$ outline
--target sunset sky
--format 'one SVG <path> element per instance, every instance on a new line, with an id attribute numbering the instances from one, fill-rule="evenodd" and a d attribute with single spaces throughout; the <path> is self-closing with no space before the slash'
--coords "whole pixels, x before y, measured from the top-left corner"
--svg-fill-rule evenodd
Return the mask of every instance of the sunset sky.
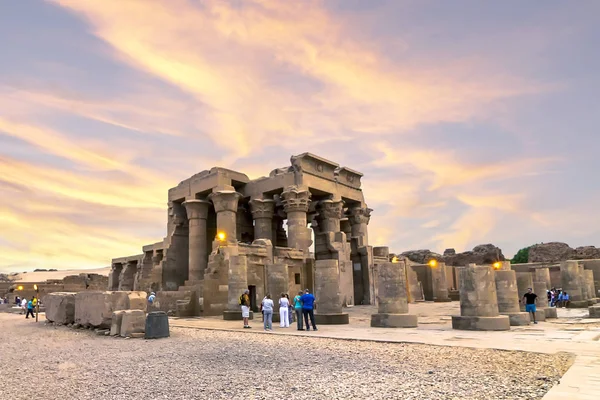
<path id="1" fill-rule="evenodd" d="M 237 170 L 256 178 L 288 164 L 291 155 L 309 151 L 364 173 L 363 188 L 369 206 L 374 209 L 370 225 L 370 245 L 389 245 L 392 252 L 423 248 L 441 252 L 450 246 L 461 252 L 481 243 L 495 243 L 509 257 L 522 247 L 538 242 L 563 241 L 573 246 L 600 245 L 600 95 L 600 1 L 360 0 L 301 1 L 99 0 L 0 0 L 0 271 L 23 271 L 38 268 L 90 268 L 108 265 L 112 257 L 141 253 L 141 245 L 161 240 L 166 233 L 167 189 L 193 174 L 216 165 Z"/>

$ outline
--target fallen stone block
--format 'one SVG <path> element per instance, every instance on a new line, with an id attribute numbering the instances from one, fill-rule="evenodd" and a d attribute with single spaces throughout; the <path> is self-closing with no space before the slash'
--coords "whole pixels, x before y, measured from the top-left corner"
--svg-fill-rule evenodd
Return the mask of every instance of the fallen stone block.
<path id="1" fill-rule="evenodd" d="M 75 314 L 75 293 L 63 292 L 55 292 L 46 295 L 44 300 L 46 309 L 45 315 L 47 320 L 60 324 L 71 324 L 74 322 Z"/>
<path id="2" fill-rule="evenodd" d="M 75 295 L 75 322 L 87 327 L 94 327 L 110 329 L 111 325 L 112 313 L 119 310 L 127 310 L 133 307 L 140 310 L 145 310 L 145 303 L 141 302 L 142 297 L 145 301 L 145 292 L 109 291 L 88 291 L 86 292 L 80 292 Z"/>
<path id="3" fill-rule="evenodd" d="M 124 310 L 121 310 L 113 312 L 111 322 L 110 336 L 115 336 L 120 335 L 121 326 L 122 322 L 122 318 L 125 311 Z"/>
<path id="4" fill-rule="evenodd" d="M 144 310 L 124 310 L 122 317 L 122 321 L 121 325 L 120 334 L 123 337 L 131 337 L 131 334 L 136 333 L 144 333 L 145 329 L 146 317 Z"/>
<path id="5" fill-rule="evenodd" d="M 146 318 L 145 333 L 145 338 L 147 339 L 162 338 L 170 336 L 169 329 L 169 325 L 168 316 L 165 312 L 161 311 L 155 312 L 150 312 Z"/>

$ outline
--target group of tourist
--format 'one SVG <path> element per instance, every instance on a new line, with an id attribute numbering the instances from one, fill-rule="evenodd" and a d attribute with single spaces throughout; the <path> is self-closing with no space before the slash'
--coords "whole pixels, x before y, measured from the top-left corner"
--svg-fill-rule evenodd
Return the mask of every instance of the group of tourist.
<path id="1" fill-rule="evenodd" d="M 38 304 L 38 299 L 34 296 L 29 301 L 25 298 L 22 299 L 17 296 L 15 298 L 15 305 L 20 306 L 21 308 L 21 314 L 26 314 L 26 319 L 28 319 L 30 314 L 32 318 L 35 318 L 34 312 L 35 308 Z M 9 300 L 5 298 L 4 300 L 7 304 Z"/>
<path id="2" fill-rule="evenodd" d="M 288 294 L 282 293 L 278 301 L 279 306 L 280 328 L 288 328 L 295 318 L 297 322 L 297 330 L 301 331 L 305 330 L 303 326 L 303 318 L 306 325 L 306 330 L 309 331 L 311 324 L 314 331 L 317 331 L 314 314 L 315 298 L 307 288 L 304 292 L 300 291 L 291 302 Z M 270 331 L 273 329 L 272 322 L 275 304 L 270 294 L 267 294 L 261 303 L 260 308 L 263 318 L 263 326 L 265 331 Z M 249 318 L 251 303 L 250 301 L 249 290 L 245 290 L 243 294 L 240 296 L 239 303 L 241 307 L 244 328 L 251 328 L 249 324 Z"/>
<path id="3" fill-rule="evenodd" d="M 553 288 L 551 290 L 547 291 L 547 295 L 549 307 L 555 307 L 559 308 L 563 307 L 563 308 L 568 306 L 570 299 L 569 294 L 565 291 L 559 289 Z"/>
<path id="4" fill-rule="evenodd" d="M 0 298 L 0 304 L 9 304 L 9 301 L 7 297 L 5 296 L 4 298 Z"/>

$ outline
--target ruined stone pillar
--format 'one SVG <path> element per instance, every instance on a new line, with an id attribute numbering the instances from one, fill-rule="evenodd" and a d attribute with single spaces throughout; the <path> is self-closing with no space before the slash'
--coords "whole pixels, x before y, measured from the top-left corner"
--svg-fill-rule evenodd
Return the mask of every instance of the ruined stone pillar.
<path id="1" fill-rule="evenodd" d="M 282 293 L 289 293 L 289 286 L 288 265 L 284 263 L 267 264 L 267 293 L 270 294 L 274 304 L 273 319 L 274 322 L 280 322 L 279 313 L 279 299 Z M 294 298 L 290 295 L 290 300 Z"/>
<path id="2" fill-rule="evenodd" d="M 288 235 L 288 246 L 300 250 L 307 251 L 312 243 L 310 230 L 307 226 L 307 214 L 309 207 L 311 194 L 307 189 L 294 186 L 286 188 L 282 195 L 284 209 L 287 215 Z"/>
<path id="3" fill-rule="evenodd" d="M 238 202 L 242 195 L 234 190 L 219 190 L 209 194 L 209 199 L 214 205 L 217 216 L 217 233 L 224 233 L 226 236 L 226 241 L 234 244 L 237 240 L 237 216 Z"/>
<path id="4" fill-rule="evenodd" d="M 544 312 L 545 316 L 545 319 L 553 318 L 557 318 L 557 312 L 556 308 L 548 307 L 547 291 L 545 282 L 541 282 L 533 281 L 533 292 L 538 296 L 536 309 Z"/>
<path id="5" fill-rule="evenodd" d="M 408 328 L 417 326 L 417 316 L 408 314 L 408 306 L 406 286 L 406 278 L 405 265 L 404 261 L 394 263 L 388 262 L 378 265 L 378 293 L 377 297 L 378 307 L 378 313 L 371 316 L 371 327 Z"/>
<path id="6" fill-rule="evenodd" d="M 368 246 L 368 224 L 370 220 L 370 215 L 373 210 L 366 207 L 358 206 L 350 209 L 348 218 L 350 222 L 351 226 L 351 231 L 352 237 L 362 237 L 359 241 L 360 246 Z"/>
<path id="7" fill-rule="evenodd" d="M 588 294 L 589 296 L 588 303 L 589 305 L 593 305 L 597 303 L 598 301 L 598 297 L 596 291 L 594 278 L 593 271 L 591 270 L 584 270 L 584 276 Z"/>
<path id="8" fill-rule="evenodd" d="M 568 307 L 573 308 L 581 308 L 588 307 L 588 301 L 584 299 L 581 286 L 581 281 L 579 265 L 578 261 L 566 261 L 561 263 L 560 269 L 561 273 L 562 289 L 569 294 L 570 299 Z"/>
<path id="9" fill-rule="evenodd" d="M 504 315 L 499 315 L 496 287 L 493 269 L 489 266 L 477 266 L 472 264 L 459 270 L 460 306 L 461 316 L 452 316 L 452 325 L 453 329 L 469 330 L 492 330 L 497 331 L 510 329 L 510 324 L 509 317 Z"/>
<path id="10" fill-rule="evenodd" d="M 137 269 L 137 261 L 129 261 L 124 266 L 119 278 L 119 284 L 118 291 L 132 291 L 133 289 L 135 276 Z"/>
<path id="11" fill-rule="evenodd" d="M 247 257 L 244 255 L 238 255 L 236 256 L 231 256 L 229 260 L 228 277 L 228 299 L 227 308 L 223 313 L 223 320 L 242 320 L 241 307 L 238 301 L 243 292 L 248 289 L 247 276 Z"/>
<path id="12" fill-rule="evenodd" d="M 439 262 L 434 266 L 430 266 L 432 281 L 433 294 L 433 298 L 434 302 L 450 302 L 451 300 L 448 296 L 448 285 L 447 280 L 446 267 L 445 263 Z"/>
<path id="13" fill-rule="evenodd" d="M 153 263 L 150 281 L 150 289 L 155 292 L 162 289 L 162 270 L 163 250 L 155 250 L 154 254 L 152 258 L 152 263 Z"/>
<path id="14" fill-rule="evenodd" d="M 530 317 L 529 313 L 521 312 L 519 304 L 519 293 L 517 283 L 516 275 L 515 271 L 509 270 L 498 270 L 494 272 L 498 305 L 498 310 L 501 315 L 507 315 L 511 326 L 524 326 L 530 324 Z"/>
<path id="15" fill-rule="evenodd" d="M 275 208 L 275 201 L 267 199 L 266 200 L 260 199 L 253 199 L 249 202 L 253 220 L 254 218 L 254 239 L 269 239 L 274 245 L 276 239 L 273 235 L 273 220 Z"/>
<path id="16" fill-rule="evenodd" d="M 349 324 L 349 319 L 348 314 L 342 312 L 342 300 L 340 290 L 340 284 L 339 265 L 338 260 L 315 260 L 315 294 L 317 306 L 315 316 L 316 324 Z"/>
<path id="17" fill-rule="evenodd" d="M 109 277 L 108 290 L 110 291 L 114 291 L 119 290 L 119 283 L 121 272 L 122 274 L 123 267 L 122 263 L 113 263 L 111 268 L 111 272 L 109 273 Z"/>
<path id="18" fill-rule="evenodd" d="M 549 268 L 545 267 L 541 268 L 535 268 L 534 271 L 534 276 L 533 278 L 535 282 L 542 282 L 546 283 L 546 289 L 548 290 L 552 289 L 550 276 L 550 272 Z"/>
<path id="19" fill-rule="evenodd" d="M 208 264 L 208 258 L 209 250 L 207 246 L 207 218 L 211 203 L 203 200 L 187 200 L 182 204 L 185 206 L 189 223 L 189 264 L 188 281 L 198 281 L 204 279 L 204 274 Z"/>
<path id="20" fill-rule="evenodd" d="M 582 264 L 578 264 L 578 271 L 579 287 L 581 288 L 582 296 L 582 300 L 588 301 L 590 298 L 590 293 L 588 293 L 588 287 L 584 271 L 584 267 Z"/>
<path id="21" fill-rule="evenodd" d="M 529 288 L 534 289 L 533 284 L 533 274 L 529 272 L 516 272 L 517 283 L 518 291 L 520 306 L 521 311 L 525 312 L 525 304 L 523 300 L 524 293 L 527 293 Z M 538 308 L 535 315 L 537 321 L 545 321 L 545 312 Z M 545 301 L 545 299 L 539 298 L 538 301 Z"/>

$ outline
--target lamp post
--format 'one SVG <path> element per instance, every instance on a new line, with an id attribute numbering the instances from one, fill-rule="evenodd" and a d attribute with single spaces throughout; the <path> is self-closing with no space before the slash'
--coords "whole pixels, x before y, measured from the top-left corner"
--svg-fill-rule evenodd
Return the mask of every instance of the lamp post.
<path id="1" fill-rule="evenodd" d="M 39 301 L 40 303 L 39 294 L 39 288 L 37 284 L 34 284 L 34 289 L 36 292 L 36 300 L 37 298 L 36 307 L 36 322 L 38 322 L 39 308 Z"/>

